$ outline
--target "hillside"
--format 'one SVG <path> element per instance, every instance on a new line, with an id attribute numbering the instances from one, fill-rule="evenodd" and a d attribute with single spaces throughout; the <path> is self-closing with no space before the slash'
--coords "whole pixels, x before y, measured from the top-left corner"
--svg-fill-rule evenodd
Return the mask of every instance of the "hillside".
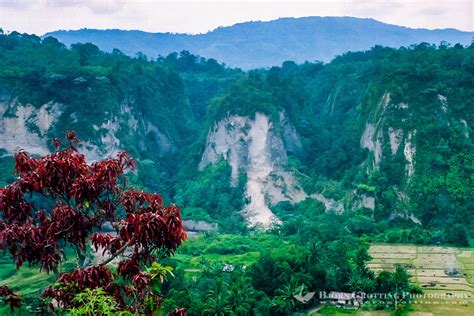
<path id="1" fill-rule="evenodd" d="M 267 22 L 246 22 L 227 27 L 221 27 L 207 33 L 194 35 L 165 33 L 150 33 L 139 31 L 82 29 L 74 31 L 58 31 L 47 33 L 43 37 L 52 36 L 69 46 L 75 43 L 93 43 L 103 50 L 111 53 L 114 47 L 131 56 L 141 52 L 152 58 L 186 50 L 194 54 L 208 58 L 213 58 L 230 66 L 245 69 L 278 66 L 285 60 L 291 60 L 300 63 L 307 61 L 319 61 L 328 62 L 336 56 L 349 51 L 365 51 L 377 45 L 397 48 L 425 42 L 438 45 L 443 41 L 453 44 L 460 43 L 467 46 L 471 41 L 472 32 L 463 32 L 453 29 L 432 30 L 422 29 L 412 29 L 395 25 L 386 24 L 372 19 L 364 19 L 348 17 L 307 17 L 303 18 L 284 18 Z"/>
<path id="2" fill-rule="evenodd" d="M 197 220 L 217 221 L 222 229 L 233 231 L 248 224 L 268 227 L 292 216 L 299 202 L 309 199 L 317 200 L 328 210 L 352 212 L 362 233 L 382 233 L 384 225 L 391 223 L 426 228 L 426 235 L 415 237 L 426 242 L 435 240 L 467 243 L 467 234 L 472 236 L 472 208 L 473 199 L 472 170 L 473 156 L 471 134 L 473 110 L 469 100 L 473 100 L 472 78 L 473 48 L 420 45 L 410 49 L 375 48 L 365 53 L 349 53 L 327 64 L 307 63 L 299 66 L 288 61 L 280 68 L 245 73 L 187 53 L 173 54 L 155 61 L 128 57 L 118 52 L 104 53 L 92 44 L 76 45 L 70 50 L 54 39 L 13 33 L 1 36 L 1 120 L 2 182 L 11 180 L 11 155 L 20 147 L 34 154 L 44 154 L 52 150 L 51 139 L 71 129 L 77 130 L 83 142 L 82 149 L 89 160 L 97 160 L 124 148 L 139 160 L 138 171 L 131 179 L 132 183 L 161 192 L 166 198 L 182 206 L 186 217 Z"/>
<path id="3" fill-rule="evenodd" d="M 141 55 L 133 58 L 118 51 L 107 53 L 92 44 L 75 44 L 69 49 L 58 40 L 13 32 L 0 35 L 0 203 L 3 208 L 15 186 L 3 187 L 15 181 L 13 156 L 20 148 L 33 155 L 43 155 L 55 150 L 51 139 L 74 129 L 81 140 L 78 149 L 90 163 L 126 149 L 137 161 L 137 170 L 125 174 L 125 186 L 162 194 L 165 204 L 177 203 L 191 235 L 170 258 L 158 252 L 159 263 L 175 275 L 157 284 L 164 315 L 176 308 L 186 308 L 189 315 L 241 314 L 283 315 L 316 307 L 317 298 L 306 304 L 295 299 L 295 294 L 324 291 L 402 294 L 433 290 L 446 285 L 468 291 L 472 269 L 472 250 L 463 248 L 446 255 L 444 245 L 469 247 L 474 241 L 474 152 L 472 140 L 473 104 L 474 47 L 423 44 L 399 49 L 377 46 L 367 52 L 348 52 L 326 64 L 285 62 L 281 66 L 244 72 L 186 52 L 175 53 L 150 61 Z M 0 278 L 23 296 L 23 305 L 17 314 L 43 313 L 46 307 L 40 296 L 48 284 L 52 284 L 60 272 L 38 273 L 38 265 L 16 269 L 12 257 L 17 253 L 16 248 L 0 257 Z M 407 249 L 410 254 L 372 251 L 373 262 L 369 254 L 369 243 L 409 243 L 441 246 Z M 433 280 L 410 284 L 410 272 L 413 280 L 420 279 L 420 272 L 411 270 L 420 264 L 428 268 L 422 260 L 435 261 L 439 285 L 431 285 Z M 444 273 L 445 259 L 455 259 L 465 268 L 466 280 Z M 63 272 L 77 266 L 74 248 L 65 241 Z M 367 310 L 390 309 L 394 303 L 390 295 L 385 299 L 367 302 Z M 104 259 L 105 254 L 86 243 L 82 259 Z M 51 209 L 40 196 L 27 193 L 24 199 L 46 208 L 36 214 L 44 214 Z M 32 217 L 25 225 L 24 241 L 38 230 L 28 228 L 37 220 Z M 1 239 L 16 222 L 5 222 L 2 208 Z M 396 263 L 406 256 L 403 266 L 387 269 L 385 263 Z M 1 306 L 0 315 L 10 315 L 9 306 Z M 417 311 L 432 308 L 413 304 Z M 21 241 L 17 248 L 29 250 Z M 471 305 L 459 307 L 463 314 Z M 401 308 L 410 308 L 408 298 Z M 40 250 L 51 250 L 49 243 Z"/>

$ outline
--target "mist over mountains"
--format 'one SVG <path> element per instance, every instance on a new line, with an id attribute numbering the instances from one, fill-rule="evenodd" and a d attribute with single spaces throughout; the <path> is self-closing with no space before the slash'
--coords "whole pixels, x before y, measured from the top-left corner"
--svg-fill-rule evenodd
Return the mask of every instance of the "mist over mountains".
<path id="1" fill-rule="evenodd" d="M 194 35 L 189 34 L 153 33 L 134 30 L 124 30 L 112 29 L 108 30 L 86 29 L 70 31 L 61 30 L 47 33 L 42 37 L 52 36 L 67 45 L 90 42 L 96 45 L 102 50 L 110 52 L 115 48 L 129 55 L 133 56 L 140 52 L 152 58 L 186 50 L 194 54 L 208 58 L 212 58 L 229 66 L 248 69 L 281 65 L 283 61 L 290 60 L 300 63 L 307 61 L 319 61 L 328 62 L 336 56 L 349 51 L 365 51 L 376 45 L 398 48 L 424 42 L 438 45 L 444 41 L 453 44 L 469 45 L 474 34 L 453 29 L 415 29 L 382 23 L 376 20 L 348 17 L 305 17 L 303 18 L 283 18 L 267 22 L 246 22 L 227 27 L 220 27 L 207 33 Z"/>

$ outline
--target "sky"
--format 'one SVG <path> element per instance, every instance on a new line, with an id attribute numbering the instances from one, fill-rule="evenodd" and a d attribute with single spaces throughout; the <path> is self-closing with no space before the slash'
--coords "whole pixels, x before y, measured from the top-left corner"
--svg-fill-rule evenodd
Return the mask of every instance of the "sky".
<path id="1" fill-rule="evenodd" d="M 246 21 L 266 21 L 284 17 L 323 16 L 347 16 L 371 18 L 384 22 L 415 28 L 454 28 L 466 31 L 473 31 L 473 0 L 312 0 L 280 1 L 262 0 L 258 1 L 244 0 L 238 1 L 222 0 L 218 1 L 178 0 L 171 1 L 149 0 L 0 0 L 0 27 L 7 31 L 17 31 L 41 35 L 47 32 L 62 29 L 68 30 L 84 28 L 111 29 L 133 29 L 151 32 L 195 33 L 204 33 L 219 26 L 227 26 Z"/>

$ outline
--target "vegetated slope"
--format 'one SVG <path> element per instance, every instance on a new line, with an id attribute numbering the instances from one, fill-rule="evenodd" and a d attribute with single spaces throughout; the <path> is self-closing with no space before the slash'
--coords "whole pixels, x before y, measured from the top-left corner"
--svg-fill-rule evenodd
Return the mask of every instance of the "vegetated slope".
<path id="1" fill-rule="evenodd" d="M 120 149 L 126 149 L 135 157 L 140 160 L 137 174 L 141 182 L 154 190 L 166 193 L 172 191 L 171 179 L 177 171 L 179 157 L 184 153 L 180 150 L 194 142 L 205 111 L 207 100 L 230 84 L 241 71 L 227 70 L 215 62 L 207 61 L 184 53 L 179 56 L 175 54 L 159 61 L 151 62 L 141 58 L 133 59 L 120 53 L 106 54 L 91 44 L 77 45 L 70 50 L 53 38 L 43 40 L 33 35 L 13 33 L 0 37 L 2 62 L 0 84 L 1 95 L 0 114 L 2 118 L 0 127 L 1 147 L 4 154 L 10 155 L 20 148 L 35 154 L 43 154 L 53 149 L 50 139 L 61 135 L 68 130 L 76 130 L 83 141 L 82 149 L 90 161 L 109 155 Z"/>
<path id="2" fill-rule="evenodd" d="M 328 64 L 285 62 L 281 67 L 247 72 L 226 68 L 211 60 L 205 60 L 185 52 L 150 61 L 143 57 L 131 58 L 117 52 L 110 54 L 99 51 L 93 44 L 75 45 L 70 51 L 50 37 L 41 41 L 38 37 L 13 33 L 0 36 L 2 102 L 1 107 L 2 182 L 8 182 L 10 175 L 3 166 L 11 166 L 11 155 L 19 146 L 38 154 L 53 149 L 47 140 L 69 129 L 77 130 L 89 159 L 109 154 L 118 149 L 128 150 L 139 159 L 138 172 L 130 177 L 131 183 L 157 191 L 183 207 L 184 218 L 218 222 L 221 229 L 228 231 L 245 230 L 247 220 L 253 225 L 270 226 L 274 223 L 291 221 L 297 214 L 306 214 L 308 220 L 321 209 L 349 215 L 347 228 L 355 235 L 365 234 L 385 241 L 444 242 L 466 245 L 473 234 L 473 149 L 471 140 L 474 47 L 421 45 L 397 50 L 378 46 L 367 52 L 345 54 Z"/>
<path id="3" fill-rule="evenodd" d="M 227 27 L 220 27 L 207 33 L 198 35 L 163 33 L 150 33 L 139 31 L 82 29 L 74 31 L 57 31 L 48 33 L 43 36 L 54 36 L 67 45 L 90 42 L 109 52 L 116 48 L 133 57 L 138 51 L 154 58 L 158 56 L 184 50 L 208 58 L 213 58 L 232 66 L 247 69 L 276 66 L 287 60 L 299 62 L 318 60 L 328 62 L 336 56 L 349 51 L 365 51 L 376 45 L 382 45 L 396 48 L 424 42 L 438 44 L 444 40 L 453 44 L 460 43 L 464 45 L 471 43 L 472 32 L 463 32 L 453 29 L 432 30 L 422 29 L 412 29 L 383 23 L 375 20 L 347 17 L 306 17 L 304 18 L 283 18 L 267 22 L 246 22 Z"/>
<path id="4" fill-rule="evenodd" d="M 203 161 L 216 160 L 209 153 L 218 154 L 232 165 L 243 165 L 248 178 L 246 188 L 248 196 L 252 196 L 252 145 L 245 137 L 237 137 L 239 143 L 226 150 L 220 150 L 223 139 L 237 139 L 231 135 L 250 134 L 259 120 L 257 112 L 267 117 L 271 126 L 265 151 L 260 152 L 264 157 L 272 157 L 271 170 L 261 175 L 257 182 L 268 206 L 280 220 L 290 217 L 300 198 L 293 195 L 302 187 L 306 197 L 318 199 L 329 209 L 340 211 L 340 204 L 353 215 L 353 229 L 360 234 L 370 234 L 386 230 L 391 225 L 414 228 L 421 224 L 432 231 L 418 232 L 410 236 L 394 235 L 393 240 L 414 239 L 418 242 L 458 242 L 467 245 L 466 229 L 472 231 L 473 191 L 472 187 L 473 147 L 470 133 L 473 110 L 469 103 L 473 100 L 472 77 L 473 47 L 436 48 L 428 45 L 421 45 L 408 49 L 397 50 L 377 47 L 367 53 L 348 53 L 326 65 L 309 63 L 298 66 L 290 62 L 266 72 L 250 72 L 247 78 L 238 81 L 228 94 L 211 102 L 209 109 L 210 116 L 216 123 L 210 130 Z M 280 141 L 285 145 L 287 155 L 277 155 Z M 240 128 L 239 121 L 246 117 L 250 118 L 249 126 Z M 290 181 L 280 170 L 296 175 L 297 181 Z M 218 132 L 222 125 L 227 126 L 227 137 Z"/>

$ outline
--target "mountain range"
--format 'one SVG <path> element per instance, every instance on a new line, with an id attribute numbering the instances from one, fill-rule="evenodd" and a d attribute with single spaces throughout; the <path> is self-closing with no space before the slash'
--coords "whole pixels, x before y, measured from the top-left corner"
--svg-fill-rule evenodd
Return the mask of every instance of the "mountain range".
<path id="1" fill-rule="evenodd" d="M 220 27 L 204 34 L 154 33 L 132 30 L 111 29 L 107 30 L 88 29 L 72 30 L 60 30 L 44 34 L 43 38 L 52 36 L 69 46 L 76 43 L 93 43 L 103 50 L 109 52 L 118 49 L 128 55 L 133 56 L 140 52 L 151 58 L 185 50 L 206 58 L 212 58 L 229 66 L 245 69 L 278 66 L 288 59 L 300 63 L 307 61 L 316 61 L 329 62 L 336 56 L 351 51 L 366 51 L 376 45 L 398 48 L 424 42 L 438 45 L 442 42 L 453 44 L 469 45 L 472 39 L 473 33 L 450 29 L 416 29 L 383 23 L 373 19 L 346 17 L 316 17 L 284 18 L 267 22 L 245 22 L 226 27 Z"/>

